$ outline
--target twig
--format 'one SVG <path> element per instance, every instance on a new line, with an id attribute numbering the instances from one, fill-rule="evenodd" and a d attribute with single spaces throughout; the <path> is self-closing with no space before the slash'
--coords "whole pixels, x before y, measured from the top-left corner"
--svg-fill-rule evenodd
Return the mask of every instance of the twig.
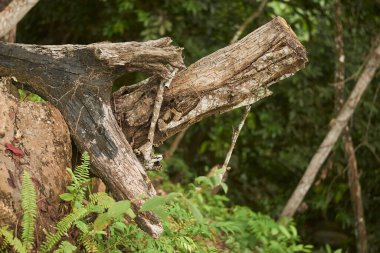
<path id="1" fill-rule="evenodd" d="M 161 82 L 158 88 L 157 93 L 156 99 L 154 105 L 151 122 L 149 131 L 148 136 L 148 140 L 151 144 L 152 147 L 153 145 L 154 139 L 154 135 L 159 115 L 163 100 L 164 87 L 169 88 L 170 85 L 174 77 L 178 70 L 176 67 L 172 72 L 170 78 Z"/>
<path id="2" fill-rule="evenodd" d="M 208 174 L 207 176 L 209 177 L 214 176 L 218 171 L 218 177 L 223 181 L 224 178 L 227 170 L 229 169 L 228 166 L 231 157 L 236 144 L 237 140 L 244 125 L 245 121 L 248 116 L 249 112 L 251 108 L 251 105 L 246 106 L 246 107 L 239 124 L 237 128 L 233 130 L 232 138 L 231 140 L 231 144 L 225 158 L 225 160 L 221 168 L 220 167 L 221 171 L 217 169 L 219 168 L 218 167 L 214 167 Z M 214 194 L 215 194 L 220 190 L 221 186 L 219 185 L 212 190 L 213 195 Z"/>
<path id="3" fill-rule="evenodd" d="M 151 80 L 152 82 L 153 77 L 149 77 L 149 78 L 143 80 L 137 83 L 131 85 L 127 85 L 123 86 L 118 90 L 113 93 L 113 96 L 116 97 L 120 97 L 125 94 L 133 91 L 142 86 L 147 85 Z"/>
<path id="4" fill-rule="evenodd" d="M 237 42 L 241 35 L 250 23 L 251 23 L 259 16 L 260 16 L 266 5 L 268 1 L 269 0 L 262 0 L 257 10 L 254 11 L 243 23 L 235 34 L 230 42 L 230 44 Z"/>
<path id="5" fill-rule="evenodd" d="M 176 150 L 177 150 L 179 144 L 183 138 L 188 128 L 187 126 L 185 129 L 177 134 L 175 138 L 171 144 L 169 149 L 165 152 L 164 157 L 166 159 L 170 159 L 173 155 Z"/>
<path id="6" fill-rule="evenodd" d="M 136 150 L 136 154 L 142 154 L 144 161 L 144 165 L 146 169 L 153 169 L 158 162 L 162 160 L 162 155 L 153 155 L 152 153 L 154 138 L 156 127 L 160 112 L 163 100 L 163 96 L 165 87 L 169 87 L 172 81 L 178 70 L 177 68 L 174 68 L 169 79 L 164 80 L 159 84 L 155 101 L 149 130 L 148 135 L 148 142 Z"/>
<path id="7" fill-rule="evenodd" d="M 321 166 L 327 157 L 349 120 L 353 114 L 364 92 L 373 78 L 376 70 L 380 63 L 380 45 L 378 44 L 375 51 L 370 53 L 370 57 L 365 67 L 348 99 L 337 117 L 334 125 L 330 130 L 324 139 L 318 150 L 313 157 L 300 181 L 286 205 L 281 214 L 281 217 L 287 216 L 288 217 L 292 217 L 302 201 L 313 183 L 316 176 Z"/>
<path id="8" fill-rule="evenodd" d="M 231 156 L 236 144 L 238 138 L 247 117 L 251 108 L 251 105 L 249 105 L 245 107 L 245 110 L 243 115 L 237 128 L 233 130 L 233 133 L 230 147 L 225 158 L 225 159 L 224 163 L 222 167 L 224 171 L 223 174 L 227 169 L 227 167 L 229 163 Z"/>

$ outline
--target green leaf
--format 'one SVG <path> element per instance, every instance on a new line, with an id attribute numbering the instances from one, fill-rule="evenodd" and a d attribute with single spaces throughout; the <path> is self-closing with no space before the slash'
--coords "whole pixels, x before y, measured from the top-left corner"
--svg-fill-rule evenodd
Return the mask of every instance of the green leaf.
<path id="1" fill-rule="evenodd" d="M 134 219 L 136 216 L 136 215 L 130 207 L 129 210 L 128 210 L 124 213 L 127 214 L 130 218 Z"/>
<path id="2" fill-rule="evenodd" d="M 193 204 L 191 200 L 185 199 L 186 202 L 191 212 L 198 223 L 203 223 L 203 216 L 199 209 Z"/>
<path id="3" fill-rule="evenodd" d="M 82 221 L 79 221 L 75 222 L 75 224 L 80 231 L 84 233 L 88 233 L 89 229 L 88 230 L 88 225 Z"/>
<path id="4" fill-rule="evenodd" d="M 222 182 L 220 185 L 222 188 L 225 194 L 227 194 L 228 189 L 228 185 L 226 183 Z"/>
<path id="5" fill-rule="evenodd" d="M 210 178 L 203 176 L 199 176 L 201 177 L 197 177 L 194 181 L 196 185 L 207 185 L 211 187 L 213 187 L 212 180 L 211 182 Z"/>
<path id="6" fill-rule="evenodd" d="M 172 192 L 170 193 L 166 196 L 163 197 L 166 199 L 166 202 L 170 201 L 178 197 L 182 196 L 182 194 L 177 192 Z"/>
<path id="7" fill-rule="evenodd" d="M 110 223 L 111 222 L 111 218 L 105 213 L 103 214 L 99 214 L 97 218 L 95 220 L 93 224 L 94 224 L 94 230 L 97 231 L 101 231 L 105 229 Z"/>
<path id="8" fill-rule="evenodd" d="M 279 229 L 283 235 L 284 234 L 287 238 L 291 238 L 291 234 L 289 232 L 284 226 L 280 225 L 279 224 Z"/>
<path id="9" fill-rule="evenodd" d="M 114 218 L 124 214 L 128 212 L 130 213 L 131 208 L 130 207 L 130 201 L 126 200 L 122 200 L 124 201 L 119 201 L 114 203 L 109 209 L 107 213 L 110 217 Z"/>
<path id="10" fill-rule="evenodd" d="M 121 222 L 116 222 L 114 223 L 113 223 L 112 227 L 122 232 L 124 232 L 126 228 L 127 227 L 125 223 Z"/>
<path id="11" fill-rule="evenodd" d="M 77 247 L 73 245 L 69 242 L 67 241 L 63 241 L 59 246 L 59 248 L 53 252 L 56 253 L 71 253 L 76 252 L 74 251 L 78 248 Z"/>
<path id="12" fill-rule="evenodd" d="M 167 221 L 168 213 L 165 211 L 166 210 L 160 207 L 158 207 L 154 209 L 154 213 L 161 219 L 165 221 Z"/>
<path id="13" fill-rule="evenodd" d="M 59 195 L 61 199 L 68 202 L 73 200 L 74 199 L 74 195 L 70 193 L 66 193 Z"/>
<path id="14" fill-rule="evenodd" d="M 212 185 L 212 187 L 215 187 L 220 185 L 222 181 L 221 180 L 220 176 L 219 175 L 215 175 L 211 177 L 210 178 Z"/>
<path id="15" fill-rule="evenodd" d="M 144 202 L 145 203 L 141 206 L 140 211 L 151 211 L 158 208 L 159 207 L 164 204 L 165 204 L 166 201 L 164 197 L 160 196 L 155 196 L 150 199 Z"/>

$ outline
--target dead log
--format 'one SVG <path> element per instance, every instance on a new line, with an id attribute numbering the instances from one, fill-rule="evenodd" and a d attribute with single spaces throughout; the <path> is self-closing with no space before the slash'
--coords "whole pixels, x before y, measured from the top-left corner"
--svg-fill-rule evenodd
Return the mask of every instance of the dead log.
<path id="1" fill-rule="evenodd" d="M 89 151 L 93 166 L 93 173 L 102 178 L 117 199 L 129 198 L 137 210 L 143 198 L 155 195 L 155 191 L 143 167 L 132 150 L 132 146 L 139 147 L 146 143 L 152 110 L 158 84 L 164 79 L 169 79 L 173 68 L 184 69 L 181 54 L 181 49 L 170 45 L 171 39 L 165 38 L 157 40 L 139 43 L 135 42 L 121 43 L 98 43 L 85 46 L 79 45 L 44 46 L 0 43 L 0 76 L 15 76 L 19 82 L 28 84 L 33 91 L 52 103 L 60 110 L 68 125 L 72 136 L 79 149 Z M 305 50 L 284 20 L 278 17 L 250 34 L 237 43 L 222 49 L 204 58 L 178 73 L 174 78 L 170 87 L 165 90 L 164 99 L 154 140 L 155 145 L 161 143 L 171 135 L 211 114 L 224 112 L 242 106 L 254 103 L 270 94 L 268 85 L 293 74 L 304 66 L 307 60 Z M 130 93 L 127 87 L 117 92 L 111 100 L 111 91 L 113 80 L 130 71 L 148 72 L 153 76 Z M 162 228 L 157 218 L 151 213 L 139 213 L 137 221 L 141 227 L 154 236 L 161 234 Z M 118 123 L 123 127 L 124 133 Z"/>
<path id="2" fill-rule="evenodd" d="M 292 75 L 304 66 L 307 60 L 306 51 L 284 19 L 278 17 L 248 35 L 236 43 L 215 52 L 201 59 L 176 75 L 173 80 L 171 86 L 166 90 L 154 142 L 157 146 L 174 134 L 212 114 L 225 112 L 243 106 L 255 103 L 271 94 L 268 87 L 275 82 Z M 149 121 L 159 80 L 152 78 L 146 84 L 130 93 L 121 91 L 114 94 L 116 116 L 121 121 L 125 135 L 130 143 L 137 148 L 146 143 L 149 126 Z"/>

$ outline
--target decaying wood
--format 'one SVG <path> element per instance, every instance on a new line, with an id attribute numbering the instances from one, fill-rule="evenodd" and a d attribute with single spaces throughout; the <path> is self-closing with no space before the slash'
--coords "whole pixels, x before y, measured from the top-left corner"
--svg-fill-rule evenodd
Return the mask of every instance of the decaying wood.
<path id="1" fill-rule="evenodd" d="M 380 64 L 380 45 L 377 45 L 376 49 L 370 53 L 369 59 L 354 88 L 337 117 L 333 121 L 333 126 L 328 133 L 310 162 L 303 176 L 283 210 L 280 216 L 283 217 L 293 217 L 293 216 L 300 205 L 315 179 L 316 175 L 332 149 L 354 112 L 364 92 L 373 78 L 377 69 Z"/>
<path id="2" fill-rule="evenodd" d="M 153 73 L 167 79 L 171 73 L 165 65 L 170 64 L 176 68 L 183 68 L 181 50 L 170 45 L 170 39 L 165 38 L 160 40 L 141 43 L 102 43 L 85 46 L 75 45 L 51 46 L 42 46 L 0 43 L 0 76 L 14 76 L 21 82 L 30 84 L 33 90 L 55 105 L 62 113 L 69 127 L 74 140 L 79 149 L 88 151 L 94 166 L 93 172 L 103 180 L 118 199 L 130 199 L 134 204 L 135 210 L 143 202 L 141 198 L 147 198 L 155 195 L 155 191 L 148 178 L 143 167 L 137 159 L 116 121 L 111 108 L 110 96 L 111 96 L 112 81 L 127 71 L 141 70 Z M 155 237 L 163 231 L 159 221 L 152 213 L 145 213 L 138 216 L 138 221 L 141 226 Z"/>
<path id="3" fill-rule="evenodd" d="M 179 69 L 178 73 L 173 79 L 170 86 L 164 89 L 163 100 L 153 141 L 156 145 L 162 142 L 171 135 L 211 114 L 224 112 L 253 103 L 271 94 L 267 87 L 275 82 L 293 74 L 304 66 L 307 60 L 305 50 L 283 18 L 277 17 L 238 42 L 220 50 L 204 58 L 184 70 L 181 54 L 181 49 L 170 45 L 171 40 L 167 38 L 140 43 L 135 42 L 121 43 L 98 43 L 85 46 L 77 45 L 44 46 L 0 43 L 0 76 L 15 76 L 19 82 L 27 84 L 33 91 L 52 103 L 60 110 L 68 125 L 74 141 L 81 151 L 88 150 L 93 166 L 93 173 L 103 180 L 117 199 L 130 199 L 136 212 L 145 199 L 155 195 L 155 191 L 143 167 L 133 152 L 133 148 L 138 148 L 147 143 L 154 102 L 157 95 L 158 86 L 162 81 L 171 79 L 173 69 Z M 116 92 L 111 100 L 111 90 L 113 81 L 128 71 L 137 71 L 150 73 L 152 77 L 141 83 L 135 90 L 123 89 L 123 92 Z M 137 223 L 153 236 L 159 236 L 163 228 L 153 213 L 138 213 Z M 119 126 L 118 121 L 124 129 Z"/>
<path id="4" fill-rule="evenodd" d="M 7 3 L 4 8 L 1 8 L 0 15 L 0 38 L 6 35 L 10 32 L 15 28 L 17 24 L 25 15 L 39 0 L 13 0 L 11 1 L 4 1 L 7 2 Z"/>
<path id="5" fill-rule="evenodd" d="M 307 61 L 305 49 L 299 42 L 291 29 L 282 18 L 278 17 L 259 28 L 236 43 L 215 52 L 191 65 L 186 69 L 179 72 L 174 78 L 170 87 L 165 94 L 160 116 L 158 120 L 158 128 L 155 134 L 154 144 L 159 145 L 165 140 L 174 134 L 212 114 L 225 112 L 235 108 L 255 103 L 272 93 L 267 89 L 271 84 L 291 75 L 303 67 Z M 153 103 L 155 97 L 158 81 L 151 79 L 151 85 L 142 86 L 130 93 L 115 96 L 115 112 L 118 118 L 123 119 L 122 126 L 129 142 L 137 148 L 146 143 Z"/>

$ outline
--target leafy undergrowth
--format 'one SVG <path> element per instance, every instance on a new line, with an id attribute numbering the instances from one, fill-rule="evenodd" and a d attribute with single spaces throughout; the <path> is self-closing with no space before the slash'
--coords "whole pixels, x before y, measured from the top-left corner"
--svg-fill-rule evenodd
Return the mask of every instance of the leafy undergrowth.
<path id="1" fill-rule="evenodd" d="M 72 182 L 67 188 L 67 192 L 61 195 L 61 199 L 71 203 L 72 211 L 55 225 L 56 231 L 47 234 L 45 240 L 38 249 L 30 251 L 33 241 L 33 235 L 35 203 L 30 201 L 29 196 L 36 196 L 29 177 L 26 172 L 24 178 L 23 200 L 24 220 L 29 221 L 23 223 L 23 234 L 21 240 L 13 236 L 13 231 L 6 227 L 0 228 L 0 244 L 1 252 L 59 252 L 63 253 L 78 252 L 207 252 L 311 252 L 312 246 L 300 244 L 298 234 L 294 224 L 290 221 L 285 221 L 281 224 L 276 222 L 266 215 L 256 213 L 246 207 L 239 206 L 227 207 L 228 198 L 219 194 L 213 194 L 211 190 L 219 186 L 226 192 L 227 186 L 221 183 L 217 172 L 213 176 L 196 178 L 195 182 L 186 186 L 174 185 L 161 174 L 154 176 L 160 179 L 164 187 L 163 194 L 146 201 L 139 210 L 140 212 L 153 211 L 161 218 L 164 229 L 162 236 L 158 239 L 154 239 L 140 229 L 133 221 L 135 214 L 132 210 L 128 200 L 116 201 L 106 192 L 90 193 L 89 160 L 88 155 L 84 154 L 82 158 L 82 164 L 73 171 L 68 169 L 72 177 Z"/>

